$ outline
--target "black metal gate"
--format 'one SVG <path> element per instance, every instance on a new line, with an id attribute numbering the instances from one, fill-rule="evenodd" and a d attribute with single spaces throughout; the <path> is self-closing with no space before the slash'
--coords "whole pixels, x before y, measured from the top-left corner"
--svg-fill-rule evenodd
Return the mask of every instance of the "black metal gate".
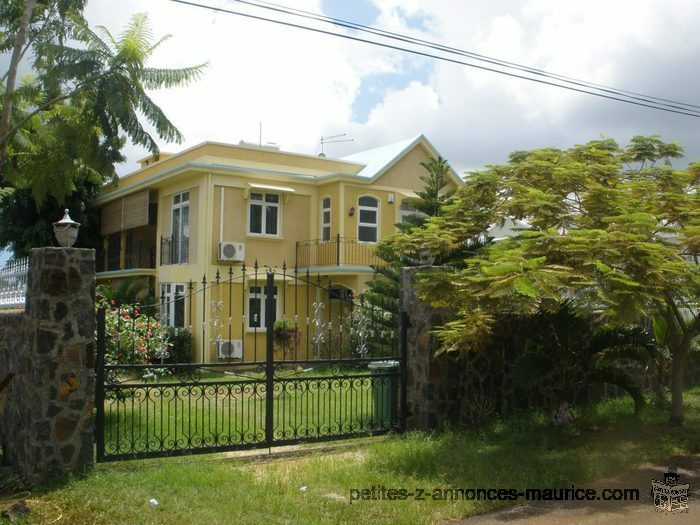
<path id="1" fill-rule="evenodd" d="M 98 311 L 96 389 L 96 441 L 98 462 L 246 449 L 401 432 L 405 421 L 405 352 L 400 352 L 398 315 L 354 299 L 349 289 L 318 277 L 268 269 L 260 274 L 256 263 L 253 272 L 228 270 L 228 279 L 203 280 L 198 290 L 191 281 L 184 287 L 164 287 L 159 303 L 127 306 L 106 301 Z M 194 319 L 201 319 L 201 333 L 195 333 Z M 184 363 L 181 356 L 197 356 Z"/>

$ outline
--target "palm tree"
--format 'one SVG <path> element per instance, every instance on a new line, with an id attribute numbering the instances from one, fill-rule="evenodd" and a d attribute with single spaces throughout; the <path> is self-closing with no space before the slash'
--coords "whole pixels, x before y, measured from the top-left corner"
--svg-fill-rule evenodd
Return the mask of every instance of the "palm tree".
<path id="1" fill-rule="evenodd" d="M 45 72 L 39 79 L 45 95 L 43 100 L 17 120 L 0 140 L 3 150 L 21 128 L 36 115 L 78 96 L 84 99 L 84 106 L 90 118 L 100 129 L 107 144 L 119 143 L 120 130 L 136 144 L 146 147 L 155 154 L 159 151 L 156 141 L 144 128 L 139 118 L 139 114 L 153 126 L 159 138 L 180 143 L 183 138 L 179 131 L 147 94 L 147 90 L 184 86 L 199 78 L 206 64 L 176 69 L 154 68 L 146 65 L 153 52 L 172 35 L 167 35 L 154 42 L 147 15 L 135 14 L 119 37 L 115 38 L 106 28 L 98 25 L 96 34 L 81 20 L 76 21 L 74 36 L 83 46 L 72 47 L 59 43 L 43 44 Z"/>
<path id="2" fill-rule="evenodd" d="M 143 280 L 131 277 L 133 278 L 127 278 L 120 282 L 118 286 L 114 288 L 107 284 L 102 284 L 96 287 L 96 294 L 99 300 L 106 302 L 113 306 L 120 307 L 125 306 L 142 305 L 151 306 L 154 302 L 154 295 L 147 282 Z"/>
<path id="3" fill-rule="evenodd" d="M 578 314 L 572 302 L 567 300 L 554 312 L 541 311 L 529 320 L 529 331 L 524 352 L 515 362 L 517 378 L 523 383 L 547 393 L 555 407 L 552 420 L 557 420 L 568 411 L 582 387 L 593 384 L 612 384 L 627 392 L 634 400 L 636 414 L 642 409 L 645 403 L 643 392 L 634 377 L 620 366 L 621 360 L 628 359 L 645 366 L 659 358 L 660 349 L 655 343 L 653 336 L 639 327 L 597 326 L 593 320 Z"/>

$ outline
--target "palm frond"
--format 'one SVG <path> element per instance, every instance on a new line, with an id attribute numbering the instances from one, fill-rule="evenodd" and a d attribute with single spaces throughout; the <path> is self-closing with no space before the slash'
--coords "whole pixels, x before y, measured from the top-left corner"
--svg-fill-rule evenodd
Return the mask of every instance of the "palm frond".
<path id="1" fill-rule="evenodd" d="M 102 35 L 102 39 L 95 33 L 93 33 L 97 40 L 107 39 L 110 44 L 111 44 L 111 48 L 108 47 L 109 54 L 113 54 L 119 47 L 119 43 L 118 42 L 107 28 L 99 24 L 96 28 L 98 32 Z M 101 47 L 106 47 L 103 41 Z"/>
<path id="2" fill-rule="evenodd" d="M 15 190 L 14 188 L 10 187 L 0 187 L 0 199 L 4 199 L 10 196 Z"/>
<path id="3" fill-rule="evenodd" d="M 162 44 L 171 38 L 172 38 L 172 34 L 167 34 L 163 36 L 154 44 L 150 46 L 148 50 L 148 56 L 152 55 L 153 52 Z"/>
<path id="4" fill-rule="evenodd" d="M 176 69 L 162 68 L 144 68 L 141 74 L 141 81 L 145 89 L 159 89 L 166 88 L 181 87 L 200 79 L 204 69 L 208 66 L 208 62 L 194 66 Z"/>
<path id="5" fill-rule="evenodd" d="M 149 122 L 153 124 L 160 137 L 169 142 L 181 143 L 183 140 L 183 136 L 165 114 L 146 94 L 142 92 L 138 100 L 138 108 Z"/>
<path id="6" fill-rule="evenodd" d="M 599 366 L 590 371 L 587 378 L 588 382 L 593 383 L 605 383 L 614 385 L 619 387 L 626 391 L 633 399 L 635 404 L 635 414 L 639 413 L 645 405 L 645 400 L 641 388 L 631 376 L 623 370 L 614 366 L 609 365 L 607 366 Z"/>
<path id="7" fill-rule="evenodd" d="M 125 29 L 121 34 L 119 38 L 118 45 L 119 53 L 126 51 L 130 53 L 136 53 L 133 58 L 137 58 L 141 64 L 146 60 L 149 54 L 150 44 L 153 38 L 153 36 L 146 13 L 137 13 L 132 15 Z"/>

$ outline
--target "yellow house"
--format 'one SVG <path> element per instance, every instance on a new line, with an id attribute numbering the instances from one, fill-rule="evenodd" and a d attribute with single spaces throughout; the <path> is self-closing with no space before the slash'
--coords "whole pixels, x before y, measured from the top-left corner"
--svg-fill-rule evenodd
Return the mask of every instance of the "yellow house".
<path id="1" fill-rule="evenodd" d="M 234 356 L 255 362 L 263 358 L 266 297 L 264 288 L 267 271 L 275 271 L 274 316 L 302 325 L 303 341 L 296 343 L 305 355 L 312 351 L 310 319 L 314 317 L 314 304 L 321 302 L 306 280 L 334 290 L 327 302 L 336 297 L 357 297 L 374 274 L 370 265 L 381 263 L 373 254 L 374 244 L 395 231 L 395 224 L 414 210 L 409 203 L 425 185 L 419 178 L 427 173 L 420 164 L 439 154 L 423 135 L 408 140 L 337 159 L 281 151 L 276 148 L 206 142 L 176 154 L 164 153 L 142 160 L 140 169 L 104 188 L 92 205 L 101 208 L 103 247 L 97 254 L 97 282 L 115 285 L 127 278 L 147 279 L 152 290 L 163 299 L 163 323 L 192 330 L 195 360 L 209 363 Z M 231 339 L 239 342 L 234 353 L 220 354 L 221 342 Z M 462 184 L 460 177 L 450 169 L 451 185 Z"/>

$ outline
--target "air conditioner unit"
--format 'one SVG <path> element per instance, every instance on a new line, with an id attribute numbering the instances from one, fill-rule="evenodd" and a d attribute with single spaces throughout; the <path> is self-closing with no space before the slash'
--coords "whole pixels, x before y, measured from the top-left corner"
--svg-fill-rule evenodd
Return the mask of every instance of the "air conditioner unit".
<path id="1" fill-rule="evenodd" d="M 243 243 L 223 241 L 219 243 L 219 260 L 224 261 L 244 261 L 245 253 L 245 247 Z"/>
<path id="2" fill-rule="evenodd" d="M 218 358 L 223 359 L 233 358 L 242 359 L 243 355 L 242 348 L 242 340 L 221 340 L 217 342 L 217 352 Z"/>

